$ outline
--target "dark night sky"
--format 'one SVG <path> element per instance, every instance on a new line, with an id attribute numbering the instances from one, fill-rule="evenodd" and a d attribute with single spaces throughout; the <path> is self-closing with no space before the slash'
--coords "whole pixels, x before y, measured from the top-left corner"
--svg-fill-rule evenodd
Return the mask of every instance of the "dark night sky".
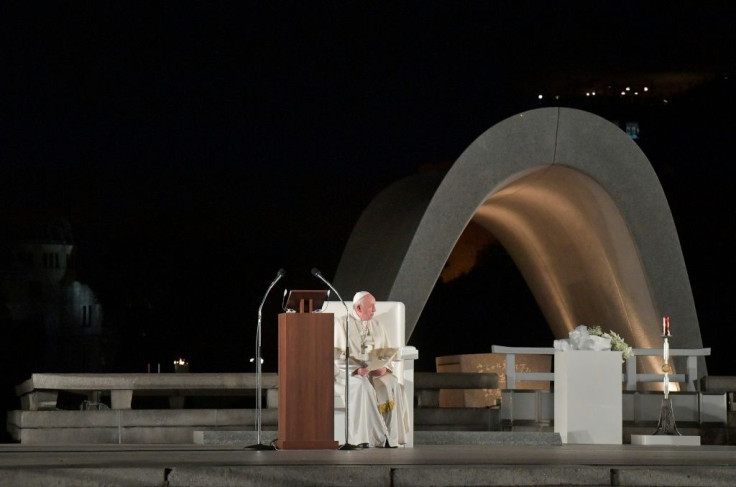
<path id="1" fill-rule="evenodd" d="M 735 291 L 726 276 L 734 273 L 731 184 L 719 175 L 734 161 L 729 152 L 734 126 L 733 81 L 725 78 L 734 71 L 734 9 L 729 2 L 403 2 L 319 2 L 320 6 L 276 2 L 56 2 L 4 5 L 0 12 L 0 112 L 0 204 L 6 224 L 58 215 L 71 222 L 79 252 L 80 278 L 99 294 L 112 325 L 125 326 L 134 341 L 146 334 L 144 360 L 169 361 L 169 354 L 187 355 L 204 370 L 242 370 L 263 291 L 281 266 L 287 269 L 286 287 L 321 287 L 308 272 L 313 265 L 332 277 L 347 238 L 361 211 L 381 189 L 428 166 L 451 164 L 474 139 L 493 124 L 520 111 L 548 105 L 535 95 L 572 79 L 615 80 L 664 74 L 703 74 L 710 84 L 674 97 L 671 112 L 642 113 L 642 147 L 662 179 L 681 237 L 707 347 L 734 340 L 722 329 Z M 727 355 L 713 359 L 717 373 L 733 374 L 736 363 Z M 490 332 L 486 342 L 522 345 L 520 337 L 497 338 Z M 266 312 L 278 312 L 274 297 Z M 559 105 L 579 106 L 563 97 Z M 428 331 L 416 339 L 429 344 Z"/>

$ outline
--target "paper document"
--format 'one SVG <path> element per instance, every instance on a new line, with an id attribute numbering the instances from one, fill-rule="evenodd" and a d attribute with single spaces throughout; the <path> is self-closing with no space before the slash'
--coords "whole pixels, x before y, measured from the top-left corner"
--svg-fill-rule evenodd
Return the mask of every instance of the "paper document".
<path id="1" fill-rule="evenodd" d="M 397 348 L 382 348 L 378 349 L 375 349 L 368 354 L 367 367 L 370 371 L 376 370 L 385 367 L 390 368 L 390 363 L 395 359 L 399 349 Z"/>

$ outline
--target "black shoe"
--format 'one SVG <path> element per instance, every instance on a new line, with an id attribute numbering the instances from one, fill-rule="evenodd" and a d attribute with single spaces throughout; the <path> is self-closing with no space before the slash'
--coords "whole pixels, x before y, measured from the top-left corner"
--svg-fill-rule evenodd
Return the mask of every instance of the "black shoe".
<path id="1" fill-rule="evenodd" d="M 395 446 L 391 446 L 388 441 L 389 440 L 386 440 L 384 446 L 384 448 L 398 448 Z"/>

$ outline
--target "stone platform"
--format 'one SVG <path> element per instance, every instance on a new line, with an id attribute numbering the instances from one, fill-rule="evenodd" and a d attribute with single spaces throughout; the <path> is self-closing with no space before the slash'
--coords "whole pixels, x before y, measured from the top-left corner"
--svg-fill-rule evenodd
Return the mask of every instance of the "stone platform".
<path id="1" fill-rule="evenodd" d="M 230 447 L 154 446 L 122 446 L 98 445 L 67 447 L 32 447 L 17 445 L 0 445 L 0 487 L 13 486 L 31 487 L 53 485 L 61 487 L 82 485 L 179 487 L 238 486 L 375 486 L 379 487 L 506 486 L 656 486 L 732 487 L 736 478 L 736 446 L 650 447 L 624 445 L 576 445 L 542 446 L 488 445 L 420 446 L 410 449 L 371 449 L 351 451 L 296 450 L 282 451 L 256 451 Z"/>

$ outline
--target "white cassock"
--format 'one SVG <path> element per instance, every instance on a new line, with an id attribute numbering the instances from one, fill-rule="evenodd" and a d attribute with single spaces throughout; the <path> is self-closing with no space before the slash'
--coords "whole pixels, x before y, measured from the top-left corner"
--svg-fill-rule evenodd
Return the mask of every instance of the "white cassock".
<path id="1" fill-rule="evenodd" d="M 391 370 L 390 360 L 386 365 L 389 370 L 384 376 L 361 376 L 353 373 L 362 363 L 381 364 L 380 358 L 390 346 L 386 332 L 377 320 L 363 321 L 350 315 L 349 324 L 350 351 L 351 359 L 349 366 L 350 377 L 349 390 L 349 434 L 348 439 L 351 444 L 367 443 L 371 446 L 382 447 L 386 442 L 393 447 L 404 444 L 409 430 L 409 420 L 407 402 L 403 387 Z M 336 351 L 335 372 L 335 392 L 345 401 L 345 352 L 346 346 L 345 319 L 335 320 L 334 342 Z M 386 352 L 389 356 L 395 348 Z"/>

